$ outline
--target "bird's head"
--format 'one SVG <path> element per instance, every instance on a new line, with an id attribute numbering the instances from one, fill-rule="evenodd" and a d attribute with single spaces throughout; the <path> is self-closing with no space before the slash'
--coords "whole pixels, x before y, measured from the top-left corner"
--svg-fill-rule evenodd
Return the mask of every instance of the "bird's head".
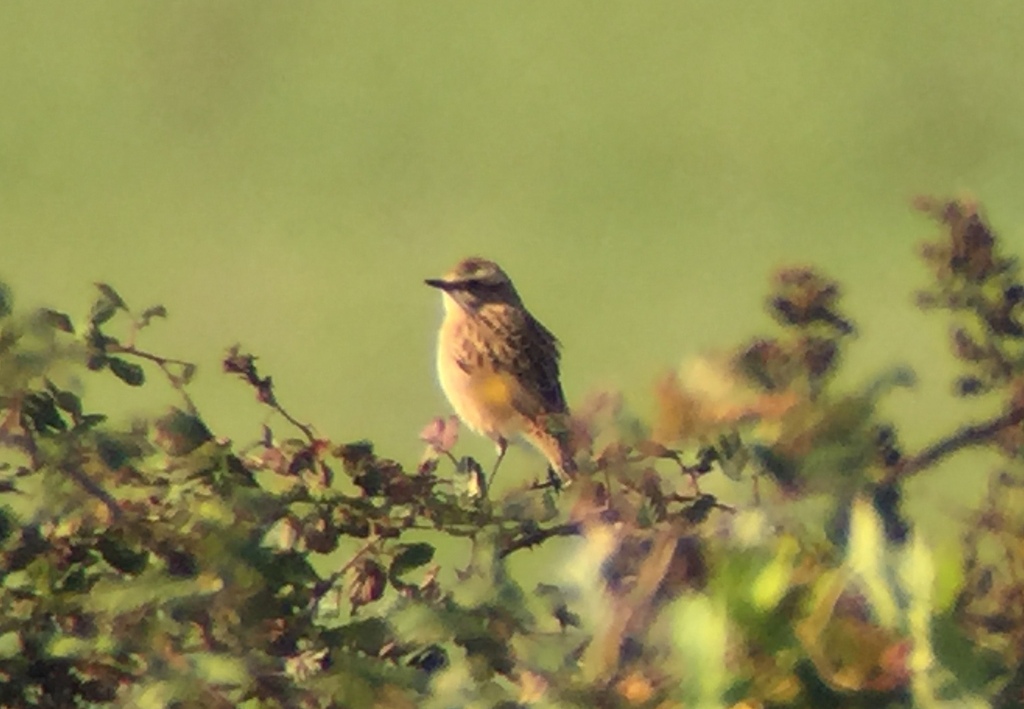
<path id="1" fill-rule="evenodd" d="M 494 261 L 472 256 L 461 261 L 450 271 L 439 279 L 427 279 L 425 284 L 442 290 L 446 296 L 445 301 L 446 305 L 455 304 L 469 311 L 475 311 L 487 305 L 498 304 L 521 306 L 521 301 L 509 277 Z"/>

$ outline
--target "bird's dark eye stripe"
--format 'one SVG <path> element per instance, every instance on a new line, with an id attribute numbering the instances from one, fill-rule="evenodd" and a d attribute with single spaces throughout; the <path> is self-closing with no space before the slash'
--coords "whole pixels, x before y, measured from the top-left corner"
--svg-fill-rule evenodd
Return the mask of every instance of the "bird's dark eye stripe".
<path id="1" fill-rule="evenodd" d="M 465 281 L 465 287 L 473 289 L 490 288 L 494 287 L 496 284 L 476 278 L 472 278 Z"/>

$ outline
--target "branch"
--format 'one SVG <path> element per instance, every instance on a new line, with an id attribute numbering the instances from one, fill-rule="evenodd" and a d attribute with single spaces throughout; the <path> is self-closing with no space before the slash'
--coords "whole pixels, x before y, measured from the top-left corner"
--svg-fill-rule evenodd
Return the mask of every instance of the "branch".
<path id="1" fill-rule="evenodd" d="M 272 377 L 260 377 L 255 366 L 255 357 L 248 353 L 241 352 L 239 346 L 235 345 L 227 352 L 222 361 L 224 372 L 237 374 L 256 390 L 258 400 L 269 407 L 302 432 L 311 444 L 315 444 L 318 439 L 310 426 L 299 421 L 280 405 L 273 390 Z"/>
<path id="2" fill-rule="evenodd" d="M 906 479 L 933 465 L 943 459 L 968 447 L 989 444 L 993 438 L 1003 430 L 1024 423 L 1024 407 L 1014 408 L 1005 414 L 981 423 L 965 426 L 928 446 L 914 456 L 902 460 L 893 467 L 891 475 L 892 479 Z"/>
<path id="3" fill-rule="evenodd" d="M 503 559 L 519 549 L 536 546 L 553 537 L 570 536 L 576 536 L 581 534 L 581 525 L 577 523 L 565 523 L 544 529 L 539 528 L 527 532 L 504 545 L 499 552 L 499 558 Z"/>
<path id="4" fill-rule="evenodd" d="M 118 343 L 112 343 L 109 348 L 109 352 L 116 354 L 128 354 L 155 363 L 162 370 L 174 389 L 176 389 L 182 397 L 189 413 L 198 417 L 198 410 L 185 388 L 185 385 L 195 368 L 194 364 L 183 360 L 165 357 L 139 349 L 133 344 L 126 345 Z M 171 366 L 181 367 L 181 375 L 170 370 Z"/>
<path id="5" fill-rule="evenodd" d="M 39 471 L 44 464 L 40 458 L 38 446 L 32 432 L 20 425 L 21 433 L 16 435 L 9 430 L 18 418 L 20 411 L 20 401 L 16 406 L 12 407 L 6 419 L 0 427 L 0 443 L 11 445 L 25 452 L 30 459 L 33 471 Z M 59 470 L 76 482 L 84 491 L 104 504 L 114 519 L 121 520 L 123 514 L 118 501 L 99 484 L 93 480 L 73 463 L 67 462 L 59 465 Z"/>
<path id="6" fill-rule="evenodd" d="M 87 475 L 72 464 L 62 464 L 59 469 L 72 479 L 88 494 L 97 499 L 105 505 L 115 520 L 121 520 L 123 514 L 121 509 L 117 500 L 100 485 L 94 481 Z"/>
<path id="7" fill-rule="evenodd" d="M 269 404 L 271 408 L 304 434 L 310 443 L 316 443 L 317 439 L 315 434 L 310 426 L 301 422 L 294 417 L 275 400 Z"/>

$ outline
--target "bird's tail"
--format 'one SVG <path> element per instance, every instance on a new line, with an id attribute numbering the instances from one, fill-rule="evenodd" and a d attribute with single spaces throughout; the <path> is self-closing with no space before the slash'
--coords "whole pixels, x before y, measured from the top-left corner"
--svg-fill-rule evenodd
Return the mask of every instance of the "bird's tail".
<path id="1" fill-rule="evenodd" d="M 531 442 L 547 459 L 552 468 L 566 484 L 570 483 L 577 477 L 578 471 L 574 456 L 574 449 L 569 422 L 568 414 L 547 415 L 536 424 L 530 426 L 525 435 Z"/>

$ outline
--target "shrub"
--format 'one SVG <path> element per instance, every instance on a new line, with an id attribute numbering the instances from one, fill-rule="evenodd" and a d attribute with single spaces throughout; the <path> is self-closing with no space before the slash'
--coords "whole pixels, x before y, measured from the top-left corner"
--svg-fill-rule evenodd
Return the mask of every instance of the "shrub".
<path id="1" fill-rule="evenodd" d="M 286 410 L 253 356 L 233 347 L 222 364 L 282 420 L 289 439 L 264 426 L 259 442 L 244 449 L 214 435 L 187 392 L 196 367 L 146 350 L 136 343 L 164 308 L 133 311 L 113 288 L 101 284 L 87 322 L 77 324 L 60 312 L 15 313 L 9 289 L 0 289 L 0 494 L 0 705 L 7 707 L 622 707 L 1019 706 L 1024 699 L 1024 522 L 1019 463 L 1024 444 L 1024 329 L 1019 320 L 1024 291 L 1016 261 L 1005 256 L 974 204 L 921 200 L 919 206 L 942 225 L 942 236 L 921 248 L 932 279 L 917 303 L 952 319 L 951 346 L 963 369 L 954 386 L 961 397 L 987 397 L 994 415 L 943 434 L 920 451 L 905 452 L 896 422 L 884 419 L 877 404 L 894 388 L 913 385 L 910 371 L 895 369 L 858 388 L 840 388 L 835 377 L 856 328 L 842 311 L 838 285 L 812 268 L 788 268 L 776 274 L 767 305 L 779 329 L 660 381 L 654 420 L 633 420 L 610 393 L 594 396 L 575 410 L 574 430 L 584 475 L 567 491 L 545 477 L 495 496 L 476 460 L 457 456 L 458 421 L 438 419 L 424 429 L 425 456 L 414 466 L 381 457 L 370 443 L 329 441 Z M 956 550 L 932 550 L 903 512 L 906 481 L 972 445 L 993 447 L 1004 459 Z M 179 400 L 162 415 L 120 426 L 90 408 L 71 383 L 82 366 L 140 387 L 155 373 L 171 381 Z M 557 577 L 529 586 L 509 570 L 510 556 L 556 544 L 565 561 Z M 709 475 L 745 480 L 750 499 L 722 500 L 704 490 Z M 447 568 L 433 559 L 438 546 L 462 549 L 470 560 L 464 568 Z M 126 325 L 126 338 L 110 334 L 113 321 Z"/>

